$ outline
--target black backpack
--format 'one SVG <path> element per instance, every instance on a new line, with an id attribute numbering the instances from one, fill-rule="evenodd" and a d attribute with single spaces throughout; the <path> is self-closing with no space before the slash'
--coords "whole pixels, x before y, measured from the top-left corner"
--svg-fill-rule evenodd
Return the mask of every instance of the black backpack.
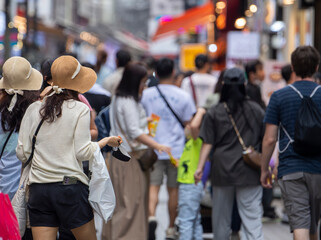
<path id="1" fill-rule="evenodd" d="M 288 85 L 296 92 L 297 92 L 301 99 L 301 104 L 299 108 L 298 113 L 295 124 L 294 141 L 292 140 L 293 144 L 293 148 L 295 152 L 301 155 L 306 156 L 312 156 L 321 155 L 321 114 L 317 106 L 313 101 L 312 98 L 316 92 L 321 86 L 317 86 L 313 91 L 310 96 L 304 96 L 292 85 Z"/>

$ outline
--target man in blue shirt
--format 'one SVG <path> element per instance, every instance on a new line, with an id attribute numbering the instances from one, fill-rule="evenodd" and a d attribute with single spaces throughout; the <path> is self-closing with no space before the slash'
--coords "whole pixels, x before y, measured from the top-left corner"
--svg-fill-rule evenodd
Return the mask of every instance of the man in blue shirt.
<path id="1" fill-rule="evenodd" d="M 294 234 L 294 239 L 298 239 L 302 240 L 309 239 L 317 239 L 317 226 L 321 211 L 321 189 L 319 185 L 321 181 L 321 155 L 311 157 L 303 156 L 295 152 L 293 148 L 292 139 L 294 139 L 295 124 L 297 116 L 301 103 L 301 99 L 298 93 L 289 86 L 273 93 L 270 100 L 266 113 L 264 121 L 266 125 L 265 135 L 263 140 L 261 178 L 262 187 L 271 188 L 271 174 L 268 170 L 269 161 L 273 152 L 276 143 L 279 139 L 279 157 L 278 176 L 286 211 L 289 217 L 290 227 Z M 318 70 L 318 66 L 320 62 L 320 55 L 315 48 L 308 46 L 300 46 L 291 54 L 291 62 L 292 68 L 296 76 L 296 80 L 293 86 L 304 96 L 310 96 L 311 94 L 318 85 L 312 79 L 313 74 Z M 312 99 L 321 113 L 321 90 L 319 89 L 315 93 Z M 280 131 L 280 135 L 278 139 L 278 131 Z"/>

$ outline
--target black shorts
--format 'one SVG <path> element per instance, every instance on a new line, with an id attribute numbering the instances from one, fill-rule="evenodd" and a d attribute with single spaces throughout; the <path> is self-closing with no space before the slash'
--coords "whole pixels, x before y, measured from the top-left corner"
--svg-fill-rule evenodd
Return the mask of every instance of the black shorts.
<path id="1" fill-rule="evenodd" d="M 76 184 L 68 185 L 64 185 L 61 183 L 31 184 L 30 187 L 28 206 L 30 221 L 30 225 L 33 227 L 39 226 L 56 227 L 62 226 L 67 229 L 73 229 L 81 226 L 87 223 L 93 219 L 93 211 L 88 200 L 89 190 L 88 186 L 78 181 Z"/>

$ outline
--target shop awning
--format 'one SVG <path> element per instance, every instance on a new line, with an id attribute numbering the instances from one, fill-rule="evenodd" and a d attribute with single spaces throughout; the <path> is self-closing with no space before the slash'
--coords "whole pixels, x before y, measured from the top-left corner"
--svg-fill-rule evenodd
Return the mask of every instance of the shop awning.
<path id="1" fill-rule="evenodd" d="M 160 23 L 160 24 L 155 34 L 151 40 L 155 40 L 162 37 L 162 36 L 175 33 L 182 29 L 185 31 L 187 31 L 192 28 L 195 28 L 196 26 L 203 25 L 207 24 L 213 16 L 214 12 L 214 7 L 212 1 L 207 2 L 209 3 L 202 5 L 204 6 L 196 7 L 186 11 L 183 15 L 173 18 L 172 20 L 168 22 Z"/>

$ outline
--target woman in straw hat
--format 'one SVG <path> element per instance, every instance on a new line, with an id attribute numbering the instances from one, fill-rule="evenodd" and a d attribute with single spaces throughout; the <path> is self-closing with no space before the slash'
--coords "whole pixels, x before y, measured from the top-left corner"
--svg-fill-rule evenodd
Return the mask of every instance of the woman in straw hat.
<path id="1" fill-rule="evenodd" d="M 0 81 L 0 149 L 1 153 L 0 162 L 0 192 L 7 193 L 11 200 L 18 188 L 21 170 L 21 163 L 16 156 L 16 149 L 18 138 L 18 132 L 20 128 L 20 124 L 24 114 L 29 105 L 38 99 L 39 95 L 39 90 L 42 84 L 42 75 L 37 70 L 33 69 L 28 61 L 21 57 L 12 57 L 3 64 L 3 77 Z"/>
<path id="2" fill-rule="evenodd" d="M 78 94 L 88 91 L 96 81 L 96 73 L 91 69 L 84 67 L 72 56 L 63 56 L 58 58 L 53 62 L 51 70 L 53 85 L 53 90 L 42 102 L 38 101 L 30 105 L 22 121 L 18 139 L 17 156 L 22 162 L 26 162 L 30 154 L 32 146 L 31 139 L 41 121 L 44 121 L 38 133 L 29 177 L 30 190 L 28 206 L 31 227 L 34 239 L 56 239 L 57 231 L 59 226 L 70 229 L 77 239 L 96 239 L 96 235 L 92 209 L 88 201 L 88 178 L 82 170 L 82 161 L 93 159 L 97 144 L 91 141 L 89 128 L 90 122 L 90 115 L 88 106 L 78 100 Z M 120 137 L 107 137 L 98 142 L 100 149 L 107 144 L 116 148 L 121 142 Z"/>

